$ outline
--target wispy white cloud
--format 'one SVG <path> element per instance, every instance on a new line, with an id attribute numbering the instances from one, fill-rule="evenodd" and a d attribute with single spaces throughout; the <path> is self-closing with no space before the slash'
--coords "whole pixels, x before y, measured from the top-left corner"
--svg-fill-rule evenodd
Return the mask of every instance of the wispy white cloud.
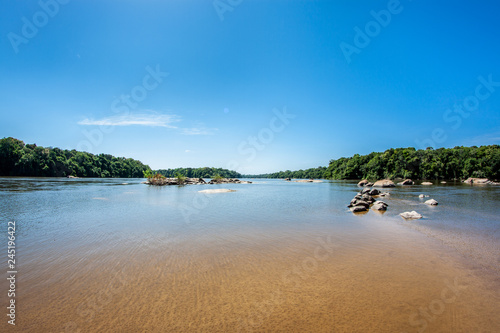
<path id="1" fill-rule="evenodd" d="M 171 123 L 182 121 L 180 117 L 176 115 L 170 115 L 155 113 L 144 113 L 142 114 L 132 114 L 112 116 L 99 119 L 91 119 L 87 118 L 78 122 L 79 125 L 125 126 L 131 126 L 135 125 L 142 126 L 159 127 L 174 128 L 178 128 Z"/>
<path id="2" fill-rule="evenodd" d="M 187 128 L 176 126 L 173 123 L 178 123 L 183 120 L 181 116 L 170 114 L 162 114 L 152 110 L 143 110 L 143 113 L 120 115 L 112 116 L 99 119 L 87 118 L 78 122 L 79 125 L 100 126 L 140 126 L 159 127 L 163 127 L 177 130 L 181 135 L 213 135 L 219 129 L 215 128 L 207 128 L 201 123 L 196 123 L 196 127 Z"/>
<path id="3" fill-rule="evenodd" d="M 219 129 L 215 128 L 195 127 L 193 128 L 184 128 L 180 129 L 182 134 L 187 135 L 213 135 Z"/>

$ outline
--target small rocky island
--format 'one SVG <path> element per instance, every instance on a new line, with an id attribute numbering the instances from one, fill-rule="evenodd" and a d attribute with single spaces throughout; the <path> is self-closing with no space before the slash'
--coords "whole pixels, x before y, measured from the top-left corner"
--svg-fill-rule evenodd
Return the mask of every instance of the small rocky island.
<path id="1" fill-rule="evenodd" d="M 155 176 L 148 178 L 145 184 L 157 186 L 178 185 L 200 185 L 225 184 L 250 184 L 253 182 L 247 181 L 243 181 L 235 178 L 231 178 L 213 177 L 210 181 L 206 181 L 202 178 L 189 178 L 180 176 L 173 178 L 167 178 L 159 175 L 155 175 Z"/>

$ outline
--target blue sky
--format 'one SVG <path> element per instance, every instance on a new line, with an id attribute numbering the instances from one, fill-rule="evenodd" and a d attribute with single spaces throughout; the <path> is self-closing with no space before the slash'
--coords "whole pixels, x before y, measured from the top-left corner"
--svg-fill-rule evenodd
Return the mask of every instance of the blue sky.
<path id="1" fill-rule="evenodd" d="M 227 0 L 205 1 L 93 1 L 43 0 L 39 1 L 1 1 L 0 46 L 1 137 L 15 137 L 28 143 L 131 157 L 158 168 L 214 166 L 235 169 L 243 173 L 262 173 L 289 169 L 294 170 L 327 165 L 330 159 L 384 150 L 393 147 L 453 147 L 459 145 L 500 144 L 500 4 L 496 1 L 469 1 L 437 2 L 424 0 L 380 1 L 251 1 Z"/>

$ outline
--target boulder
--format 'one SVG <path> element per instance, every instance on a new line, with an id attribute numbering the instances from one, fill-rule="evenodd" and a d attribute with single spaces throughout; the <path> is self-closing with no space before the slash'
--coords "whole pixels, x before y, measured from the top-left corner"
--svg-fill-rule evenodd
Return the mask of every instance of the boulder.
<path id="1" fill-rule="evenodd" d="M 383 211 L 387 210 L 388 204 L 382 201 L 377 201 L 372 205 L 371 209 L 375 210 L 379 210 L 379 211 L 383 210 Z"/>
<path id="2" fill-rule="evenodd" d="M 446 184 L 448 182 L 444 181 L 439 182 L 442 184 Z"/>
<path id="3" fill-rule="evenodd" d="M 406 212 L 398 214 L 403 218 L 406 219 L 421 219 L 422 217 L 423 216 L 415 211 L 410 211 L 412 212 Z"/>
<path id="4" fill-rule="evenodd" d="M 370 203 L 366 201 L 362 200 L 355 200 L 353 199 L 348 207 L 362 206 L 366 208 L 368 208 L 370 205 Z"/>
<path id="5" fill-rule="evenodd" d="M 377 189 L 374 188 L 372 189 L 367 193 L 372 196 L 379 195 L 380 193 L 381 192 Z"/>
<path id="6" fill-rule="evenodd" d="M 380 180 L 376 181 L 373 185 L 375 187 L 384 187 L 382 188 L 391 187 L 395 187 L 395 185 L 393 181 L 386 179 L 382 180 Z"/>
<path id="7" fill-rule="evenodd" d="M 364 186 L 369 187 L 371 187 L 375 184 L 371 182 L 368 183 Z"/>
<path id="8" fill-rule="evenodd" d="M 351 212 L 355 213 L 360 212 L 364 212 L 368 210 L 367 207 L 361 206 L 355 206 L 350 208 Z"/>
<path id="9" fill-rule="evenodd" d="M 381 197 L 390 196 L 390 193 L 388 192 L 382 192 L 384 193 L 380 193 L 379 196 Z"/>
<path id="10" fill-rule="evenodd" d="M 464 183 L 475 184 L 492 184 L 495 183 L 486 178 L 471 178 L 471 177 L 464 181 Z"/>
<path id="11" fill-rule="evenodd" d="M 367 183 L 368 185 L 369 181 L 365 179 L 361 180 L 360 183 L 359 181 L 357 185 L 360 186 L 366 186 Z"/>
<path id="12" fill-rule="evenodd" d="M 369 193 L 372 189 L 368 188 L 364 188 L 361 192 L 361 194 Z"/>
<path id="13" fill-rule="evenodd" d="M 438 203 L 436 200 L 432 199 L 425 201 L 425 204 L 434 206 L 439 204 Z"/>
<path id="14" fill-rule="evenodd" d="M 291 178 L 286 178 L 283 180 L 287 181 L 291 181 Z"/>
<path id="15" fill-rule="evenodd" d="M 422 182 L 421 185 L 433 185 L 433 183 L 431 182 Z"/>
<path id="16" fill-rule="evenodd" d="M 403 185 L 412 185 L 415 183 L 410 179 L 405 179 L 404 181 L 399 184 Z"/>
<path id="17" fill-rule="evenodd" d="M 362 200 L 366 201 L 370 203 L 372 203 L 376 200 L 374 198 L 369 195 L 365 193 L 365 194 L 362 195 Z"/>

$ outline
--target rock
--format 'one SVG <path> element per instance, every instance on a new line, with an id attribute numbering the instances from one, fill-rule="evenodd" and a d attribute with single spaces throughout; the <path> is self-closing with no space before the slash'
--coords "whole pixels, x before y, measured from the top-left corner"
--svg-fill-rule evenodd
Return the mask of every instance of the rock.
<path id="1" fill-rule="evenodd" d="M 227 189 L 209 189 L 207 190 L 202 190 L 197 192 L 202 193 L 209 193 L 207 194 L 216 193 L 221 193 L 236 192 L 235 190 Z"/>
<path id="2" fill-rule="evenodd" d="M 376 210 L 387 210 L 388 204 L 382 201 L 376 201 L 371 208 L 371 209 Z"/>
<path id="3" fill-rule="evenodd" d="M 395 185 L 393 181 L 386 179 L 382 180 L 380 180 L 376 181 L 373 185 L 375 187 L 384 187 L 382 188 L 391 187 L 395 187 Z"/>
<path id="4" fill-rule="evenodd" d="M 425 201 L 425 204 L 430 205 L 434 205 L 432 206 L 438 205 L 438 202 L 436 200 L 432 199 Z"/>
<path id="5" fill-rule="evenodd" d="M 367 193 L 372 196 L 379 195 L 380 193 L 381 192 L 377 189 L 374 188 L 372 189 Z"/>
<path id="6" fill-rule="evenodd" d="M 433 185 L 433 183 L 431 182 L 422 182 L 421 185 Z"/>
<path id="7" fill-rule="evenodd" d="M 367 207 L 361 206 L 355 206 L 350 208 L 351 212 L 355 213 L 360 212 L 364 212 L 368 210 Z"/>
<path id="8" fill-rule="evenodd" d="M 420 198 L 429 197 L 429 195 L 420 194 L 419 197 Z"/>
<path id="9" fill-rule="evenodd" d="M 304 183 L 311 183 L 314 181 L 312 180 L 297 180 L 293 182 Z"/>
<path id="10" fill-rule="evenodd" d="M 367 202 L 372 203 L 376 200 L 374 198 L 369 195 L 365 193 L 365 194 L 362 195 L 362 200 L 363 200 Z"/>
<path id="11" fill-rule="evenodd" d="M 370 203 L 366 201 L 362 200 L 356 200 L 353 202 L 352 200 L 351 203 L 348 207 L 362 206 L 366 208 L 368 208 L 370 205 Z"/>
<path id="12" fill-rule="evenodd" d="M 291 178 L 286 178 L 283 180 L 287 181 L 291 181 Z"/>
<path id="13" fill-rule="evenodd" d="M 384 193 L 380 193 L 379 196 L 381 197 L 390 196 L 390 193 L 388 192 L 382 192 Z"/>
<path id="14" fill-rule="evenodd" d="M 446 184 L 448 182 L 444 181 L 439 182 L 442 184 Z"/>
<path id="15" fill-rule="evenodd" d="M 406 212 L 398 214 L 403 218 L 406 219 L 421 219 L 422 217 L 423 216 L 415 211 L 411 211 L 413 212 Z"/>
<path id="16" fill-rule="evenodd" d="M 399 184 L 403 185 L 412 185 L 415 183 L 410 179 L 405 179 L 404 181 Z"/>
<path id="17" fill-rule="evenodd" d="M 371 187 L 375 184 L 370 182 L 365 185 L 367 187 Z"/>
<path id="18" fill-rule="evenodd" d="M 366 186 L 367 183 L 368 185 L 369 181 L 365 179 L 362 180 L 356 185 L 361 186 Z"/>
<path id="19" fill-rule="evenodd" d="M 464 181 L 464 183 L 475 184 L 498 184 L 496 183 L 495 183 L 486 178 L 468 178 L 468 179 Z"/>
<path id="20" fill-rule="evenodd" d="M 78 179 L 79 177 L 74 176 L 70 175 L 68 175 L 67 178 L 72 179 Z"/>
<path id="21" fill-rule="evenodd" d="M 370 188 L 364 188 L 361 192 L 361 194 L 369 193 L 371 190 Z"/>

